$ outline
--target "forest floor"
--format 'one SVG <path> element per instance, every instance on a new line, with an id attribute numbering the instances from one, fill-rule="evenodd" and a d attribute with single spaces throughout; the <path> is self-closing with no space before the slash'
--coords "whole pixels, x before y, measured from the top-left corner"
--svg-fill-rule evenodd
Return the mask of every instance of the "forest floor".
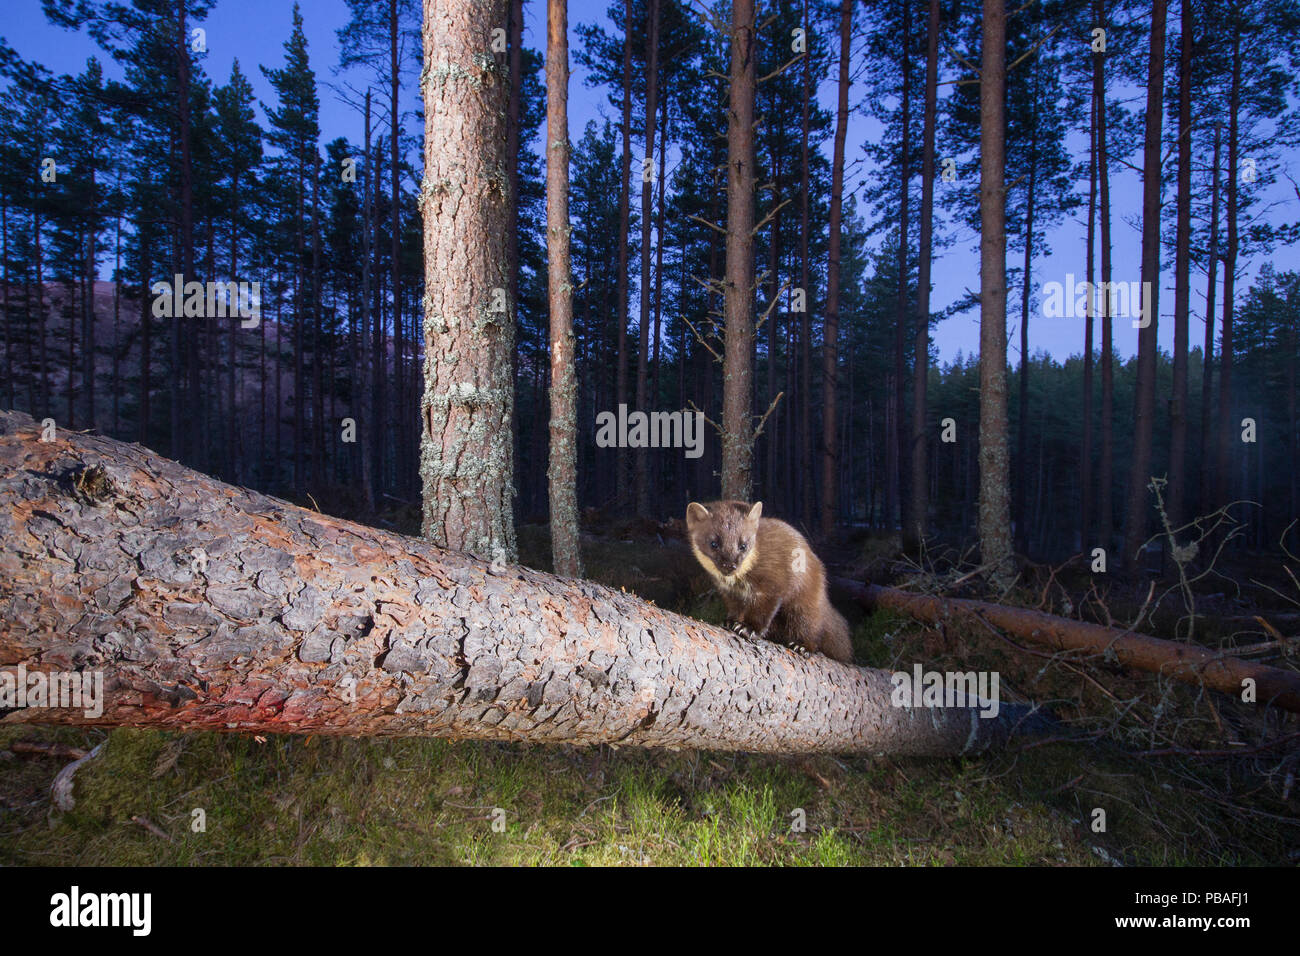
<path id="1" fill-rule="evenodd" d="M 927 631 L 907 619 L 841 606 L 852 622 L 858 663 L 889 668 L 998 669 L 1004 699 L 1051 700 L 1075 738 L 969 759 L 801 758 L 411 739 L 350 739 L 94 730 L 7 725 L 0 729 L 0 865 L 376 865 L 415 864 L 672 865 L 1216 865 L 1295 864 L 1300 858 L 1300 787 L 1293 787 L 1298 752 L 1248 746 L 1251 742 L 1297 732 L 1294 717 L 1257 727 L 1226 703 L 1091 664 L 1052 661 L 1013 649 L 990 634 Z M 681 545 L 653 529 L 633 526 L 583 540 L 587 575 L 669 607 L 719 623 L 722 610 Z M 85 749 L 106 741 L 100 756 L 78 768 L 72 811 L 52 809 L 49 785 L 66 760 L 13 753 L 15 741 L 58 742 Z M 525 527 L 519 537 L 524 564 L 548 567 L 546 529 Z M 1149 751 L 1210 748 L 1226 734 L 1245 750 L 1237 759 Z M 888 546 L 868 539 L 853 550 L 867 564 Z"/>

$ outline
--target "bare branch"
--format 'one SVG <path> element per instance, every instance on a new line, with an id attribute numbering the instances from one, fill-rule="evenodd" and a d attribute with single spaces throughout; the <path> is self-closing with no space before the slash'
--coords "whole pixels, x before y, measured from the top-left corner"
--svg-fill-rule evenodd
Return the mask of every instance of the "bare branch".
<path id="1" fill-rule="evenodd" d="M 979 69 L 967 59 L 950 47 L 945 46 L 945 51 L 951 56 L 965 66 L 974 73 L 977 78 L 980 74 Z"/>
<path id="2" fill-rule="evenodd" d="M 706 226 L 726 236 L 726 229 L 708 220 L 702 218 L 691 213 L 688 218 Z"/>
<path id="3" fill-rule="evenodd" d="M 759 233 L 779 212 L 783 207 L 791 202 L 791 199 L 786 199 L 775 207 L 751 230 L 750 237 L 756 237 Z"/>
<path id="4" fill-rule="evenodd" d="M 773 399 L 766 412 L 762 415 L 754 433 L 755 440 L 762 435 L 766 421 L 775 409 L 785 392 L 780 392 Z"/>
<path id="5" fill-rule="evenodd" d="M 755 324 L 755 331 L 760 330 L 769 317 L 773 309 L 779 304 L 781 295 L 790 285 L 790 280 L 788 280 L 780 286 L 761 316 Z"/>
<path id="6" fill-rule="evenodd" d="M 703 416 L 705 421 L 712 425 L 720 435 L 724 433 L 722 426 L 708 417 L 702 410 L 698 408 L 693 400 L 690 400 L 689 403 L 692 409 L 697 413 Z"/>
<path id="7" fill-rule="evenodd" d="M 710 345 L 706 339 L 687 318 L 682 315 L 682 320 L 691 330 L 697 342 L 712 354 L 715 360 L 720 363 L 723 361 L 723 357 Z"/>
<path id="8" fill-rule="evenodd" d="M 1008 73 L 1026 59 L 1031 56 L 1049 39 L 1060 30 L 1061 26 L 1060 24 L 1054 28 L 1043 37 L 1029 50 L 1007 67 Z"/>
<path id="9" fill-rule="evenodd" d="M 758 79 L 756 84 L 760 85 L 780 75 L 793 65 L 799 62 L 807 56 L 806 52 L 799 54 L 772 72 Z"/>

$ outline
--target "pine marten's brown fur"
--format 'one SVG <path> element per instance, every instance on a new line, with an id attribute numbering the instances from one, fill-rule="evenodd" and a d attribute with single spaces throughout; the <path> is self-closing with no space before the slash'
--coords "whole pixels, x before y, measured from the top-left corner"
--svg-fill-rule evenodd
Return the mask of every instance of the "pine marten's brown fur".
<path id="1" fill-rule="evenodd" d="M 745 636 L 765 638 L 824 654 L 843 663 L 852 662 L 852 648 L 847 623 L 828 599 L 824 566 L 799 531 L 779 520 L 761 517 L 762 502 L 719 501 L 706 505 L 692 501 L 686 512 L 688 539 L 694 555 L 713 580 L 723 600 L 734 629 Z"/>

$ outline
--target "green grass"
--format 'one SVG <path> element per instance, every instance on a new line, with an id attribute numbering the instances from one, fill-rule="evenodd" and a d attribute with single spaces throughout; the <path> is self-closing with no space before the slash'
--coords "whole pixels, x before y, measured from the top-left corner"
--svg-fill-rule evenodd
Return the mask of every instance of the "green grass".
<path id="1" fill-rule="evenodd" d="M 45 794 L 61 760 L 12 757 L 0 772 L 0 864 L 142 865 L 247 864 L 370 865 L 423 864 L 604 865 L 1094 865 L 1103 862 L 1091 846 L 1130 863 L 1211 864 L 1283 861 L 1287 843 L 1283 833 L 1268 835 L 1225 813 L 1209 813 L 1129 756 L 1066 744 L 975 760 L 803 759 L 703 753 L 674 753 L 403 739 L 268 737 L 113 730 L 100 757 L 78 770 L 74 810 L 52 815 Z M 51 728 L 7 727 L 0 733 L 0 748 L 19 738 L 91 743 L 103 735 Z M 1084 826 L 1094 805 L 1108 809 L 1108 833 L 1094 835 Z M 171 838 L 156 836 L 133 818 L 150 821 Z M 193 830 L 196 808 L 207 816 L 204 832 Z M 493 826 L 499 808 L 505 829 Z"/>
<path id="2" fill-rule="evenodd" d="M 1132 864 L 1226 864 L 1295 863 L 1297 798 L 1260 797 L 1243 809 L 1215 799 L 1223 792 L 1248 789 L 1223 761 L 1178 762 L 1138 758 L 1115 744 L 1055 744 L 973 759 L 799 758 L 432 740 L 269 737 L 129 730 L 97 731 L 5 725 L 0 728 L 0 864 L 9 865 L 696 865 L 1105 865 L 1108 858 Z M 1041 660 L 1015 665 L 990 641 L 951 629 L 941 636 L 884 613 L 857 620 L 854 636 L 859 661 L 877 666 L 1001 667 L 1007 685 L 1065 698 L 1074 688 L 1033 682 Z M 633 572 L 668 583 L 662 603 L 717 622 L 722 607 L 680 567 L 681 555 L 641 543 L 602 541 L 586 554 L 588 574 L 615 586 L 631 584 Z M 52 813 L 48 793 L 53 776 L 67 761 L 9 754 L 13 740 L 55 741 L 86 747 L 107 739 L 102 755 L 78 769 L 73 811 Z M 1089 825 L 1094 807 L 1106 810 L 1107 832 L 1093 834 Z M 202 833 L 192 828 L 196 809 L 206 816 Z M 167 834 L 162 838 L 137 821 L 147 821 Z"/>

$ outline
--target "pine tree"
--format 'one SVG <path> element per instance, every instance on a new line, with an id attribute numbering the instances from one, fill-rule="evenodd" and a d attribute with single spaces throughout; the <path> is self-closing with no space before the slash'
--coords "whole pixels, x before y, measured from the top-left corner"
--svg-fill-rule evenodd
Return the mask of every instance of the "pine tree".
<path id="1" fill-rule="evenodd" d="M 231 281 L 241 281 L 242 253 L 247 254 L 248 246 L 240 243 L 250 230 L 251 213 L 258 199 L 261 186 L 259 172 L 263 161 L 262 131 L 255 118 L 253 108 L 255 97 L 251 86 L 235 58 L 227 84 L 214 90 L 215 134 L 215 166 L 225 174 L 219 187 L 220 207 L 225 213 L 224 232 L 227 245 L 227 274 Z M 231 481 L 240 473 L 239 464 L 243 458 L 239 444 L 243 432 L 239 426 L 237 376 L 239 361 L 240 322 L 231 320 L 227 329 L 228 344 L 225 361 L 227 408 L 226 423 L 226 440 L 230 455 L 228 466 Z"/>
<path id="2" fill-rule="evenodd" d="M 289 189 L 278 204 L 283 224 L 292 224 L 293 352 L 294 404 L 292 442 L 292 483 L 296 494 L 302 495 L 306 486 L 305 464 L 307 379 L 305 365 L 307 323 L 310 310 L 310 300 L 305 289 L 307 282 L 306 229 L 310 214 L 308 207 L 308 178 L 316 162 L 319 133 L 319 103 L 314 72 L 311 68 L 300 7 L 295 2 L 291 35 L 284 43 L 285 66 L 278 69 L 261 68 L 277 97 L 277 106 L 262 105 L 269 123 L 266 139 L 280 154 L 272 161 L 277 171 L 277 179 Z"/>
<path id="3" fill-rule="evenodd" d="M 496 177 L 504 166 L 509 84 L 497 81 L 506 64 L 483 56 L 493 24 L 507 24 L 507 0 L 425 0 L 423 41 L 427 76 L 424 89 L 425 133 L 424 230 L 427 304 L 424 311 L 425 388 L 421 404 L 421 476 L 423 483 L 423 536 L 440 545 L 508 563 L 517 559 L 511 504 L 513 478 L 511 360 L 514 332 L 512 304 L 505 300 L 506 234 L 511 207 Z"/>
<path id="4" fill-rule="evenodd" d="M 754 132 L 756 84 L 756 14 L 753 0 L 733 0 L 729 25 L 730 43 L 727 182 L 726 255 L 724 310 L 725 338 L 721 484 L 723 498 L 747 501 L 751 497 L 754 430 L 752 414 L 752 390 L 754 351 L 754 270 L 753 251 L 755 168 Z"/>

